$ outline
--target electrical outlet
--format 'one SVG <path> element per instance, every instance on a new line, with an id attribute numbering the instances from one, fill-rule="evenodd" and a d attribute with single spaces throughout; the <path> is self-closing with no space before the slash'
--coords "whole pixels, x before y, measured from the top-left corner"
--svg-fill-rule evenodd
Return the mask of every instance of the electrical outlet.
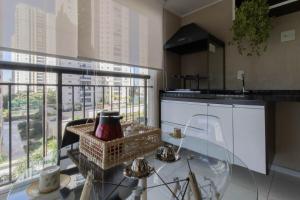
<path id="1" fill-rule="evenodd" d="M 217 52 L 216 51 L 216 46 L 210 43 L 209 46 L 209 51 L 213 53 Z"/>
<path id="2" fill-rule="evenodd" d="M 283 42 L 294 41 L 296 38 L 296 34 L 295 30 L 290 30 L 282 32 L 281 33 L 281 42 Z"/>
<path id="3" fill-rule="evenodd" d="M 243 70 L 239 70 L 238 72 L 237 70 L 237 79 L 239 80 L 243 80 L 243 77 L 245 73 Z"/>

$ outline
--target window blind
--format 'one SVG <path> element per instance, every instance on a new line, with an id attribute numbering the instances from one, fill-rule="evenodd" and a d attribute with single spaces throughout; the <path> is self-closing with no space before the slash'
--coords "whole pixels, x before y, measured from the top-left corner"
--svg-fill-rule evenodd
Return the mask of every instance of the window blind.
<path id="1" fill-rule="evenodd" d="M 71 57 L 77 57 L 78 53 L 78 17 L 77 0 L 0 0 L 0 47 L 3 49 L 19 50 L 32 53 L 32 52 Z"/>
<path id="2" fill-rule="evenodd" d="M 79 37 L 78 44 L 78 53 L 80 58 L 89 58 L 104 61 L 151 68 L 161 69 L 163 61 L 163 40 L 162 35 L 163 5 L 161 0 L 86 0 L 78 2 L 79 13 L 78 30 Z"/>
<path id="3" fill-rule="evenodd" d="M 163 4 L 162 0 L 0 0 L 0 49 L 9 50 L 19 50 L 25 53 L 39 53 L 66 57 L 91 59 L 125 65 L 161 69 L 163 61 L 163 40 L 162 38 Z M 13 59 L 22 62 L 21 57 Z"/>

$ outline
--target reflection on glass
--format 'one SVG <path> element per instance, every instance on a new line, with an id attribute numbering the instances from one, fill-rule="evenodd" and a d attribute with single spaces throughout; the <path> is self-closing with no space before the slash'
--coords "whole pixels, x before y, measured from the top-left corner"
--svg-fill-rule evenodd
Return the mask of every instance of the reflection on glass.
<path id="1" fill-rule="evenodd" d="M 44 130 L 43 123 L 43 91 L 43 87 L 38 86 L 36 87 L 32 87 L 34 88 L 29 91 L 29 141 L 29 167 L 31 167 L 35 165 L 35 163 L 43 158 L 43 128 Z"/>
<path id="2" fill-rule="evenodd" d="M 78 86 L 76 87 L 74 87 L 74 120 L 82 119 L 83 117 L 83 99 L 81 95 L 81 88 L 83 87 Z"/>
<path id="3" fill-rule="evenodd" d="M 72 101 L 73 90 L 71 86 L 66 86 L 62 87 L 62 93 L 64 94 L 62 98 L 62 119 L 65 121 L 71 121 L 72 119 Z"/>
<path id="4" fill-rule="evenodd" d="M 8 110 L 9 112 L 8 103 L 8 87 L 6 86 L 0 86 L 0 167 L 0 185 L 7 183 L 9 180 L 9 169 L 8 171 L 9 163 L 9 142 L 8 144 L 9 139 L 8 116 Z M 0 70 L 0 82 L 2 78 L 3 74 Z"/>
<path id="5" fill-rule="evenodd" d="M 14 87 L 13 85 L 12 90 L 12 99 L 11 104 L 12 108 L 11 112 L 12 118 L 11 125 L 12 123 L 12 147 L 19 147 L 17 148 L 12 148 L 12 178 L 14 179 L 20 174 L 27 168 L 27 127 L 28 126 L 27 121 L 27 89 L 26 87 L 22 88 Z"/>
<path id="6" fill-rule="evenodd" d="M 120 115 L 123 116 L 123 119 L 125 122 L 126 118 L 126 97 L 127 99 L 126 93 L 126 89 L 127 88 L 124 87 L 120 88 Z"/>
<path id="7" fill-rule="evenodd" d="M 103 99 L 104 101 L 103 94 L 104 94 L 103 91 L 104 90 L 103 87 L 96 87 L 95 89 L 95 93 L 96 109 L 96 113 L 97 113 L 104 109 L 104 104 Z"/>
<path id="8" fill-rule="evenodd" d="M 140 88 L 140 120 L 143 124 L 145 121 L 145 111 L 144 113 L 145 109 L 145 88 Z"/>
<path id="9" fill-rule="evenodd" d="M 57 135 L 58 137 L 57 128 L 57 87 L 52 86 L 48 86 L 45 90 L 46 90 L 46 94 L 45 111 L 46 114 L 45 119 L 45 147 L 46 155 L 52 154 L 52 153 L 57 151 Z"/>
<path id="10" fill-rule="evenodd" d="M 83 98 L 85 102 L 85 118 L 94 118 L 94 109 L 93 105 L 94 105 L 93 95 L 94 91 L 93 93 L 93 88 L 90 86 L 86 85 L 84 88 L 85 92 L 83 94 L 82 92 L 82 96 L 84 94 Z"/>

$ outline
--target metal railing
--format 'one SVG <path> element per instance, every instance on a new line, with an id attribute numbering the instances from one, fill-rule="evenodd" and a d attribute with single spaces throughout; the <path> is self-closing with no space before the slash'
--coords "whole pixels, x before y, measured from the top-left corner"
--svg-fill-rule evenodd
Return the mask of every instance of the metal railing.
<path id="1" fill-rule="evenodd" d="M 41 118 L 39 122 L 42 128 L 41 133 L 42 137 L 40 146 L 35 148 L 42 149 L 40 155 L 44 157 L 47 155 L 49 146 L 49 129 L 55 127 L 55 135 L 54 139 L 58 151 L 62 140 L 64 126 L 67 121 L 73 120 L 79 118 L 94 118 L 99 110 L 107 109 L 112 110 L 118 110 L 123 116 L 125 121 L 134 121 L 147 124 L 147 95 L 148 93 L 147 78 L 143 78 L 143 85 L 139 86 L 122 86 L 100 85 L 84 85 L 62 84 L 62 73 L 57 73 L 57 84 L 29 84 L 7 83 L 0 83 L 0 87 L 7 87 L 7 115 L 4 120 L 7 127 L 8 135 L 8 141 L 2 141 L 8 143 L 8 152 L 6 165 L 0 163 L 0 186 L 14 182 L 17 175 L 16 169 L 22 165 L 25 169 L 32 167 L 32 160 L 34 156 L 31 148 L 33 143 L 38 145 L 38 142 L 31 138 L 32 126 L 32 119 L 33 115 L 39 113 Z M 23 107 L 17 111 L 23 110 L 26 114 L 18 119 L 24 124 L 26 124 L 25 131 L 25 139 L 20 142 L 25 147 L 24 151 L 23 162 L 19 162 L 21 159 L 13 159 L 13 153 L 18 148 L 23 148 L 23 146 L 14 146 L 14 140 L 16 132 L 16 126 L 15 122 L 17 117 L 12 115 L 14 111 L 13 102 L 15 96 L 13 89 L 18 86 L 23 86 Z M 37 93 L 41 94 L 39 105 L 40 110 L 31 104 L 32 93 Z M 48 96 L 49 88 L 55 92 L 56 96 L 56 101 L 49 109 Z M 49 110 L 55 111 L 55 116 L 49 117 Z M 70 97 L 72 101 L 65 101 L 66 97 Z M 33 92 L 33 87 L 39 88 Z M 3 114 L 3 110 L 0 110 L 0 114 Z M 55 125 L 49 125 L 50 122 Z"/>

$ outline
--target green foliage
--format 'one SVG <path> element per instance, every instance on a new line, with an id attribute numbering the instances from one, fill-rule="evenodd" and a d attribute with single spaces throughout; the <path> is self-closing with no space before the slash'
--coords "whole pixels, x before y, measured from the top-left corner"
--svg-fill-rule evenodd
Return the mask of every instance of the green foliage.
<path id="1" fill-rule="evenodd" d="M 27 103 L 27 92 L 23 91 L 16 94 L 13 94 L 11 103 L 12 105 L 12 119 L 15 120 L 26 119 Z M 29 98 L 30 114 L 30 118 L 32 118 L 35 112 L 40 112 L 43 100 L 43 96 L 41 92 L 36 92 L 34 93 L 30 93 Z M 48 106 L 48 108 L 52 108 L 47 111 L 47 115 L 50 116 L 55 116 L 56 114 L 56 103 L 57 99 L 56 92 L 55 90 L 49 89 L 47 92 L 46 98 L 46 102 Z M 8 111 L 9 99 L 7 95 L 6 95 L 4 96 L 3 97 L 3 112 L 2 112 L 4 120 L 8 121 Z"/>
<path id="2" fill-rule="evenodd" d="M 16 110 L 16 109 L 19 110 L 20 108 L 24 108 L 25 109 L 27 105 L 27 93 L 25 90 L 24 92 L 20 92 L 16 94 L 12 95 L 12 100 L 11 105 L 12 103 L 12 108 Z M 29 98 L 29 104 L 31 109 L 36 109 L 41 105 L 43 100 L 43 96 L 42 92 L 37 92 L 33 93 L 30 93 Z M 47 92 L 47 97 L 46 95 L 47 100 L 47 104 L 56 104 L 56 92 L 53 90 L 49 89 Z M 7 95 L 3 96 L 3 101 L 4 109 L 8 109 L 8 101 L 9 99 Z"/>
<path id="3" fill-rule="evenodd" d="M 247 56 L 251 56 L 254 54 L 260 56 L 262 52 L 266 51 L 267 47 L 267 43 L 272 27 L 271 23 L 271 19 L 269 16 L 269 6 L 266 0 L 245 0 L 241 5 L 236 11 L 236 17 L 234 21 L 233 25 L 231 29 L 234 35 L 233 38 L 233 44 L 237 45 L 238 50 L 241 55 L 244 55 L 245 52 Z"/>
<path id="4" fill-rule="evenodd" d="M 5 162 L 7 162 L 7 156 L 0 154 L 0 164 L 1 164 Z"/>
<path id="5" fill-rule="evenodd" d="M 42 108 L 40 107 L 37 113 L 36 113 L 31 116 L 29 128 L 30 149 L 30 150 L 34 150 L 40 147 L 41 146 L 41 142 L 39 141 L 42 137 L 42 133 L 43 129 L 42 124 Z M 19 132 L 22 139 L 23 140 L 27 140 L 27 122 L 25 121 L 18 124 L 18 126 Z M 24 148 L 26 149 L 27 147 L 25 144 Z"/>
<path id="6" fill-rule="evenodd" d="M 48 90 L 47 95 L 47 103 L 50 104 L 56 104 L 57 96 L 56 97 L 56 92 L 53 90 Z"/>
<path id="7" fill-rule="evenodd" d="M 42 164 L 43 158 L 43 149 L 41 144 L 40 146 L 31 153 L 30 158 L 30 163 L 31 167 L 38 167 Z M 50 158 L 48 157 L 46 161 L 48 163 L 56 163 L 57 156 L 56 151 L 57 153 L 57 142 L 55 138 L 52 138 L 48 140 L 47 145 L 48 149 L 46 150 L 50 153 L 51 157 Z M 24 159 L 19 160 L 18 165 L 14 171 L 13 173 L 14 177 L 17 177 L 23 173 L 26 169 L 27 168 L 26 163 L 26 157 L 22 158 Z"/>
<path id="8" fill-rule="evenodd" d="M 48 139 L 48 148 L 50 152 L 54 152 L 57 151 L 57 142 L 55 138 L 55 137 L 50 138 L 52 139 Z"/>

